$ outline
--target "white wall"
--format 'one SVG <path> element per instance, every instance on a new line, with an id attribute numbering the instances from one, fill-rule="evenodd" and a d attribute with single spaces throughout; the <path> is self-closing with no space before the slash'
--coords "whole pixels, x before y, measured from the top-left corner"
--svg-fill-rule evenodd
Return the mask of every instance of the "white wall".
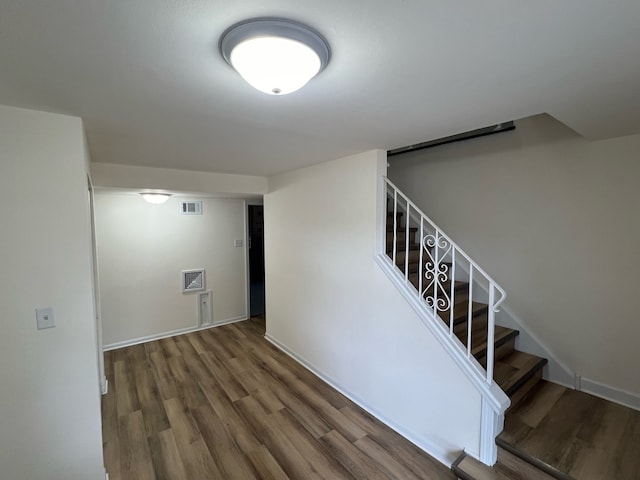
<path id="1" fill-rule="evenodd" d="M 212 290 L 213 320 L 218 322 L 247 318 L 246 295 L 245 202 L 237 199 L 203 199 L 203 215 L 181 215 L 180 202 L 189 198 L 173 196 L 163 205 L 148 204 L 140 195 L 100 191 L 95 194 L 99 269 L 104 343 L 107 347 L 111 345 L 197 326 L 198 318 L 197 293 L 184 294 L 181 290 L 181 271 L 194 268 L 206 268 L 206 288 Z M 242 240 L 242 247 L 234 247 L 235 239 Z"/>
<path id="2" fill-rule="evenodd" d="M 3 228 L 0 237 L 0 317 L 3 323 L 0 338 L 0 477 L 9 480 L 104 480 L 96 336 L 92 294 L 90 231 L 83 126 L 78 118 L 0 106 L 0 220 Z M 34 308 L 54 306 L 57 326 L 51 329 L 37 331 Z"/>
<path id="3" fill-rule="evenodd" d="M 405 192 L 507 290 L 506 306 L 562 363 L 588 380 L 593 389 L 596 382 L 640 396 L 639 349 L 640 326 L 637 302 L 640 292 L 638 277 L 640 270 L 640 160 L 640 135 L 590 143 L 552 118 L 544 115 L 516 121 L 517 131 L 426 150 L 402 157 L 392 158 L 388 176 Z"/>
<path id="4" fill-rule="evenodd" d="M 269 179 L 270 192 L 265 197 L 265 234 L 267 335 L 331 381 L 368 409 L 385 420 L 442 460 L 452 462 L 454 453 L 466 448 L 477 453 L 479 448 L 480 396 L 374 261 L 376 241 L 376 198 L 379 175 L 384 173 L 386 157 L 385 152 L 374 151 L 275 176 Z"/>

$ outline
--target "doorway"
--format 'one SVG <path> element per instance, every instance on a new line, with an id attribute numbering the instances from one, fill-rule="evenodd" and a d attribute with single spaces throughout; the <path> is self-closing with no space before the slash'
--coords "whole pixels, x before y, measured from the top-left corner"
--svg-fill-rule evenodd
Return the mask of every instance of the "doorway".
<path id="1" fill-rule="evenodd" d="M 248 226 L 249 268 L 249 312 L 251 317 L 265 314 L 265 276 L 264 253 L 264 228 L 263 205 L 248 205 Z"/>

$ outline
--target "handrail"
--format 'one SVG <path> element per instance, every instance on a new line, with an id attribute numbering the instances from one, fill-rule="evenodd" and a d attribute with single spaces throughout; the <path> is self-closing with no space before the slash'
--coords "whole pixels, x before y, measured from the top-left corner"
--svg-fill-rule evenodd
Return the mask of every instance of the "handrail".
<path id="1" fill-rule="evenodd" d="M 447 332 L 453 344 L 463 349 L 468 359 L 472 357 L 472 340 L 474 313 L 474 284 L 482 286 L 481 280 L 488 283 L 486 367 L 485 372 L 480 372 L 488 384 L 493 383 L 495 322 L 495 316 L 506 297 L 506 292 L 465 252 L 387 178 L 384 177 L 387 201 L 393 201 L 393 239 L 389 253 L 389 232 L 387 228 L 386 251 L 396 269 L 403 276 L 406 283 L 414 286 L 417 297 L 433 312 L 434 320 L 440 318 L 447 326 Z M 468 282 L 467 317 L 466 335 L 461 336 L 466 345 L 461 340 L 455 332 L 456 308 L 456 281 L 459 277 Z M 417 271 L 411 272 L 409 257 L 416 248 L 419 249 Z M 411 221 L 419 234 L 419 242 L 410 243 L 411 231 Z M 400 226 L 399 213 L 406 214 L 404 229 Z M 398 233 L 403 231 L 405 239 L 402 246 L 398 244 Z M 501 295 L 496 302 L 496 290 Z M 409 278 L 417 272 L 417 279 Z M 404 256 L 403 262 L 398 262 L 398 258 Z M 448 309 L 448 318 L 443 317 Z M 385 210 L 385 215 L 392 213 Z"/>

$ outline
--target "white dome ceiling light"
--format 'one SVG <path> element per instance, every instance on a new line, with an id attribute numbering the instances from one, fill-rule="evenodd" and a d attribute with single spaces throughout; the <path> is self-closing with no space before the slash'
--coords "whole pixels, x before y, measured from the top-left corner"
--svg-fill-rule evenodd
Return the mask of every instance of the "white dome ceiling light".
<path id="1" fill-rule="evenodd" d="M 156 204 L 161 204 L 166 202 L 170 198 L 171 194 L 151 192 L 144 192 L 139 194 L 149 203 Z"/>
<path id="2" fill-rule="evenodd" d="M 225 31 L 220 40 L 220 51 L 227 62 L 253 87 L 267 94 L 280 95 L 291 93 L 301 88 L 327 66 L 330 56 L 330 49 L 328 43 L 318 32 L 298 22 L 277 18 L 257 18 L 238 23 Z"/>

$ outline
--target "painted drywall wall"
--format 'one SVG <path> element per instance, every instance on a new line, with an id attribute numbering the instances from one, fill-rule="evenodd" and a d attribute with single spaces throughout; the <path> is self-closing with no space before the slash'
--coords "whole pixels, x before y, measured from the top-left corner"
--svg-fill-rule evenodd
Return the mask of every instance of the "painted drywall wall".
<path id="1" fill-rule="evenodd" d="M 0 477 L 4 479 L 55 480 L 103 480 L 105 476 L 103 466 L 96 334 L 92 295 L 90 228 L 83 126 L 79 118 L 0 106 L 0 216 L 1 224 L 0 316 L 2 321 L 0 347 Z M 35 307 L 53 307 L 57 327 L 45 330 L 36 330 Z"/>
<path id="2" fill-rule="evenodd" d="M 245 201 L 233 199 L 203 199 L 203 215 L 181 215 L 181 201 L 189 198 L 173 196 L 166 203 L 159 205 L 149 204 L 139 196 L 100 191 L 95 194 L 99 270 L 104 343 L 107 347 L 169 332 L 196 327 L 198 322 L 198 299 L 196 293 L 181 293 L 181 270 L 205 268 L 206 289 L 212 291 L 213 323 L 247 318 L 246 298 L 247 294 L 245 232 Z M 238 247 L 233 243 L 238 239 L 243 243 Z"/>
<path id="3" fill-rule="evenodd" d="M 267 191 L 267 177 L 178 170 L 114 164 L 93 163 L 90 168 L 94 185 L 102 187 L 139 189 L 161 189 L 173 191 L 194 192 L 209 194 L 216 194 L 237 195 L 243 197 L 251 195 L 264 195 Z"/>
<path id="4" fill-rule="evenodd" d="M 385 420 L 442 461 L 452 462 L 454 453 L 466 448 L 478 454 L 481 397 L 375 262 L 377 189 L 380 176 L 386 168 L 385 152 L 373 151 L 269 178 L 269 193 L 264 197 L 267 335 L 313 368 L 372 412 Z"/>
<path id="5" fill-rule="evenodd" d="M 640 376 L 638 372 L 640 327 L 636 300 L 640 294 L 637 279 L 640 268 L 640 190 L 637 183 L 640 178 L 640 134 L 590 143 L 548 115 L 543 115 L 516 121 L 516 131 L 426 150 L 390 160 L 389 177 L 406 193 L 507 290 L 506 307 L 564 364 L 583 377 L 640 396 Z"/>

